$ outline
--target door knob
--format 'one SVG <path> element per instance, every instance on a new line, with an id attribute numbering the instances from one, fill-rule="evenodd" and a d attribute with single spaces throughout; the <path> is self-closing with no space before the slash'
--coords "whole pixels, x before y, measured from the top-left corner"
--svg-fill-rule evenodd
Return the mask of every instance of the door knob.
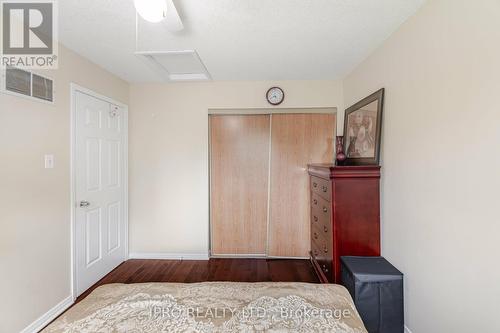
<path id="1" fill-rule="evenodd" d="M 86 207 L 90 206 L 90 203 L 87 201 L 80 201 L 80 207 Z"/>

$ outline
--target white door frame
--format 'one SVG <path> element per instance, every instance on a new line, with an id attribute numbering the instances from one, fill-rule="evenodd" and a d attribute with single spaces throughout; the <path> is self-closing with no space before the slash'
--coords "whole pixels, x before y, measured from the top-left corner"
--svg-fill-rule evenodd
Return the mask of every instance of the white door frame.
<path id="1" fill-rule="evenodd" d="M 76 280 L 76 243 L 75 238 L 76 204 L 76 174 L 75 170 L 76 164 L 76 93 L 80 92 L 118 106 L 124 110 L 126 116 L 124 118 L 124 171 L 126 176 L 124 180 L 123 192 L 125 207 L 125 215 L 124 213 L 125 226 L 124 230 L 125 234 L 125 252 L 124 261 L 128 259 L 129 252 L 128 243 L 128 167 L 128 105 L 116 101 L 110 98 L 74 83 L 70 83 L 70 133 L 70 181 L 71 225 L 71 234 L 70 238 L 71 248 L 71 293 L 73 301 L 77 299 Z"/>

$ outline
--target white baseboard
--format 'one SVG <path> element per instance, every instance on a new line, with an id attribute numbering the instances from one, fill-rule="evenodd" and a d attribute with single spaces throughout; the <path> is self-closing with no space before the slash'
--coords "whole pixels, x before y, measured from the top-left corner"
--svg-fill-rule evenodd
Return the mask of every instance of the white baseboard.
<path id="1" fill-rule="evenodd" d="M 404 332 L 407 333 L 412 333 L 412 332 L 405 324 L 404 328 Z"/>
<path id="2" fill-rule="evenodd" d="M 141 253 L 130 253 L 128 259 L 155 259 L 178 260 L 207 260 L 211 257 L 207 254 L 203 253 L 162 253 Z M 264 254 L 247 254 L 243 255 L 227 254 L 223 254 L 219 255 L 212 255 L 211 258 L 235 258 L 276 259 L 310 259 L 307 257 L 296 257 L 274 256 L 268 256 Z"/>
<path id="3" fill-rule="evenodd" d="M 129 259 L 156 259 L 179 260 L 208 260 L 209 258 L 208 253 L 170 253 L 129 253 Z"/>
<path id="4" fill-rule="evenodd" d="M 38 332 L 58 316 L 69 307 L 73 304 L 73 300 L 72 296 L 68 296 L 68 297 L 55 306 L 36 320 L 31 324 L 21 331 L 21 333 L 36 333 Z"/>

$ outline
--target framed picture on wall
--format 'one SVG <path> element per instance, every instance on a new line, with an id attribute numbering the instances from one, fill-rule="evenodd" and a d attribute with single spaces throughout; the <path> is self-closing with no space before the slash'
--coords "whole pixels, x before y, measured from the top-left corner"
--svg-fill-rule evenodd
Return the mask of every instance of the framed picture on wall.
<path id="1" fill-rule="evenodd" d="M 344 128 L 344 151 L 347 157 L 344 165 L 378 165 L 380 154 L 381 130 L 384 95 L 384 90 L 383 88 L 356 103 L 345 111 Z"/>

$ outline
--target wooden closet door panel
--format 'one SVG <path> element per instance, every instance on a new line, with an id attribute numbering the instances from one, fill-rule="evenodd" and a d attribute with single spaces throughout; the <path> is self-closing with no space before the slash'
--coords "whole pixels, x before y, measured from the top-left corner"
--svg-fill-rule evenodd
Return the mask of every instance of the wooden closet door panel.
<path id="1" fill-rule="evenodd" d="M 271 182 L 270 204 L 269 241 L 269 256 L 305 257 L 309 256 L 310 244 L 310 231 L 309 180 L 307 165 L 311 163 L 330 163 L 334 160 L 336 119 L 334 114 L 277 114 L 272 116 Z"/>
<path id="2" fill-rule="evenodd" d="M 270 115 L 212 115 L 210 119 L 211 157 L 211 232 L 212 254 L 218 255 L 231 254 L 266 254 L 267 234 L 268 204 L 269 155 L 270 139 Z"/>

